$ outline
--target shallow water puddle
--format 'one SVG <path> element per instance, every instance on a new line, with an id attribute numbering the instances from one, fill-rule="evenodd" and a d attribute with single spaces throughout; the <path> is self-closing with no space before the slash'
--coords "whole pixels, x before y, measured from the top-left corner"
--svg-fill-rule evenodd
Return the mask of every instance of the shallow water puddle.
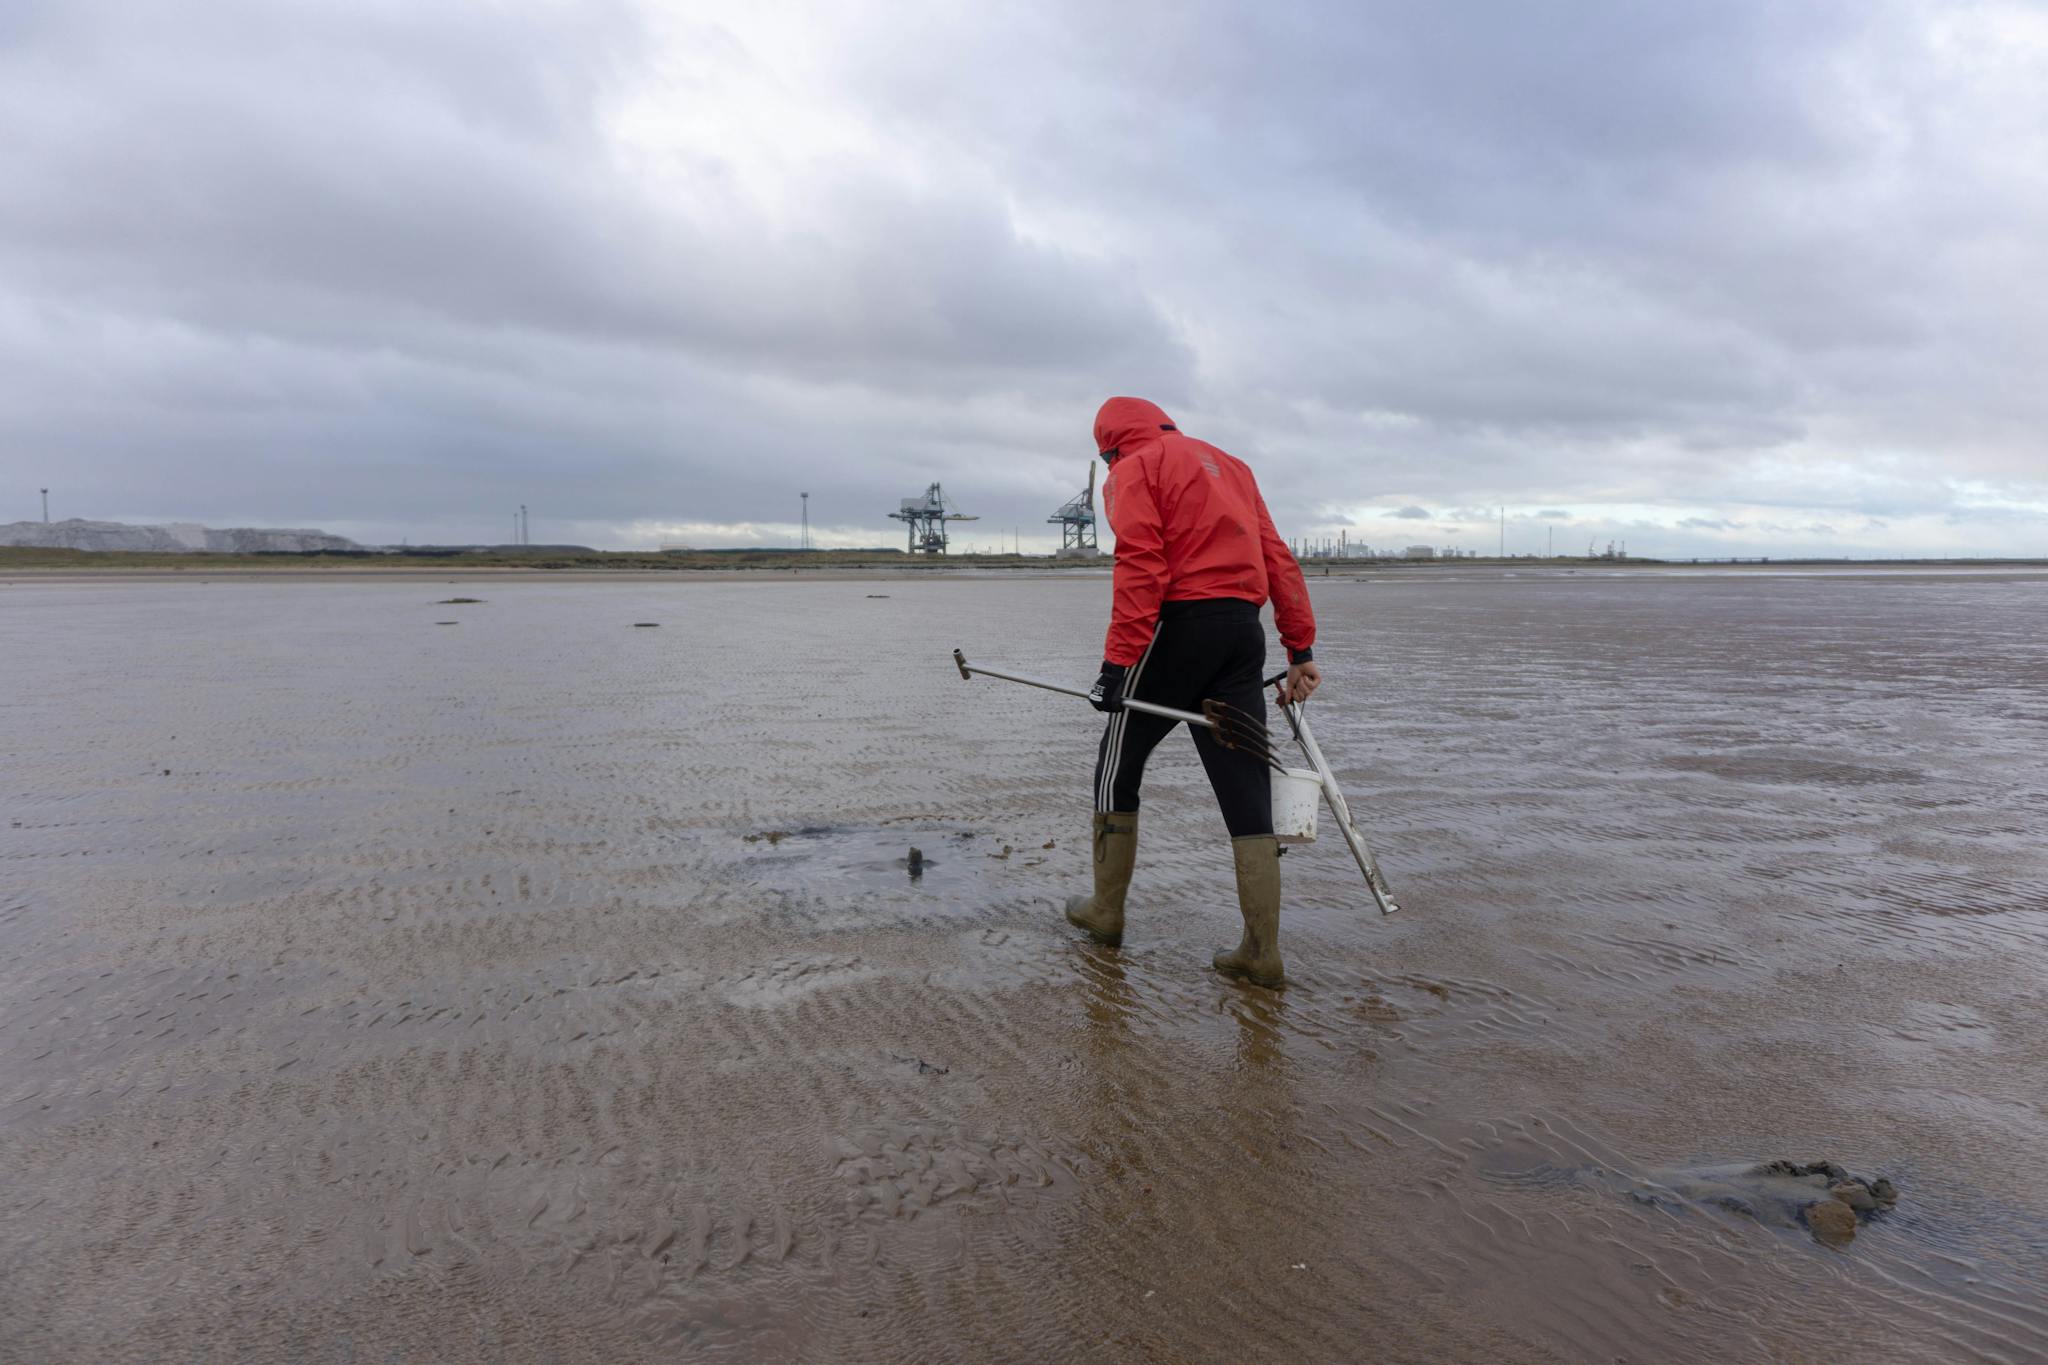
<path id="1" fill-rule="evenodd" d="M 744 852 L 741 868 L 748 881 L 764 889 L 787 893 L 843 896 L 865 892 L 921 893 L 934 900 L 956 900 L 965 889 L 987 885 L 994 869 L 1015 859 L 1020 865 L 1030 861 L 1015 847 L 971 829 L 908 825 L 890 828 L 822 826 L 756 832 L 740 836 Z"/>

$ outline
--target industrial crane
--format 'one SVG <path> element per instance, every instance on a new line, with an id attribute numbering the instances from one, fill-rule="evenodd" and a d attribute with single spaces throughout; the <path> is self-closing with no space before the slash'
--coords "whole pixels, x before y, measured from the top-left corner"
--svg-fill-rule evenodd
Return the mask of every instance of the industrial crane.
<path id="1" fill-rule="evenodd" d="M 1048 520 L 1048 524 L 1059 524 L 1062 529 L 1062 540 L 1059 557 L 1092 557 L 1099 554 L 1096 530 L 1096 516 L 1094 504 L 1095 468 L 1091 461 L 1087 489 L 1060 507 Z"/>
<path id="2" fill-rule="evenodd" d="M 940 482 L 933 482 L 922 497 L 902 500 L 899 510 L 888 514 L 891 518 L 908 523 L 908 553 L 945 554 L 948 542 L 944 523 L 977 520 L 977 516 L 962 514 L 947 509 Z"/>

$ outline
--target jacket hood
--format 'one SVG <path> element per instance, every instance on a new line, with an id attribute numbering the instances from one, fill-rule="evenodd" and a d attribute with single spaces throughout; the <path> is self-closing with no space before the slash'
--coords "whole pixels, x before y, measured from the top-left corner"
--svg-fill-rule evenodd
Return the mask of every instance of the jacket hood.
<path id="1" fill-rule="evenodd" d="M 1173 421 L 1158 405 L 1147 400 L 1131 397 L 1112 397 L 1101 406 L 1095 419 L 1094 434 L 1098 451 L 1106 457 L 1112 452 L 1147 438 L 1156 439 L 1162 430 L 1178 430 Z"/>

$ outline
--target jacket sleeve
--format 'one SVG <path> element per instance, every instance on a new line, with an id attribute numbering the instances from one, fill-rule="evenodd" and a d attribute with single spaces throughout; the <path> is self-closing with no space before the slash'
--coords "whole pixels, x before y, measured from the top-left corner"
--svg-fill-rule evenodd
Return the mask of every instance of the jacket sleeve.
<path id="1" fill-rule="evenodd" d="M 1275 620 L 1290 663 L 1306 662 L 1312 655 L 1316 626 L 1303 575 L 1295 558 L 1277 532 L 1261 495 L 1256 494 L 1263 556 L 1267 574 L 1269 598 L 1273 605 Z"/>
<path id="2" fill-rule="evenodd" d="M 1128 666 L 1137 662 L 1153 638 L 1168 579 L 1164 526 L 1145 467 L 1127 457 L 1115 474 L 1115 492 L 1106 499 L 1112 531 L 1116 536 L 1112 615 L 1104 650 L 1105 662 Z"/>

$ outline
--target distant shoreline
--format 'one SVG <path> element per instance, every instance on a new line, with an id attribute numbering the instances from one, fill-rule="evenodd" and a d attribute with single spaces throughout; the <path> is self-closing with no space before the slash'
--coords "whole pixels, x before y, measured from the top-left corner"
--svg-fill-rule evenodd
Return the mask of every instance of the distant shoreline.
<path id="1" fill-rule="evenodd" d="M 248 554 L 62 550 L 0 546 L 0 579 L 37 580 L 171 579 L 195 575 L 241 579 L 345 578 L 395 581 L 468 578 L 576 578 L 651 581 L 681 577 L 696 581 L 823 580 L 865 581 L 960 575 L 1046 577 L 1109 570 L 1114 556 L 1070 560 L 1046 556 L 967 554 L 930 558 L 868 552 L 739 551 L 687 553 L 601 552 L 579 555 L 474 555 Z M 1621 559 L 1570 557 L 1477 557 L 1453 559 L 1308 559 L 1302 565 L 1308 577 L 1402 575 L 1487 570 L 1596 573 L 1730 571 L 1767 573 L 1786 570 L 2035 571 L 2048 569 L 2048 559 Z"/>

